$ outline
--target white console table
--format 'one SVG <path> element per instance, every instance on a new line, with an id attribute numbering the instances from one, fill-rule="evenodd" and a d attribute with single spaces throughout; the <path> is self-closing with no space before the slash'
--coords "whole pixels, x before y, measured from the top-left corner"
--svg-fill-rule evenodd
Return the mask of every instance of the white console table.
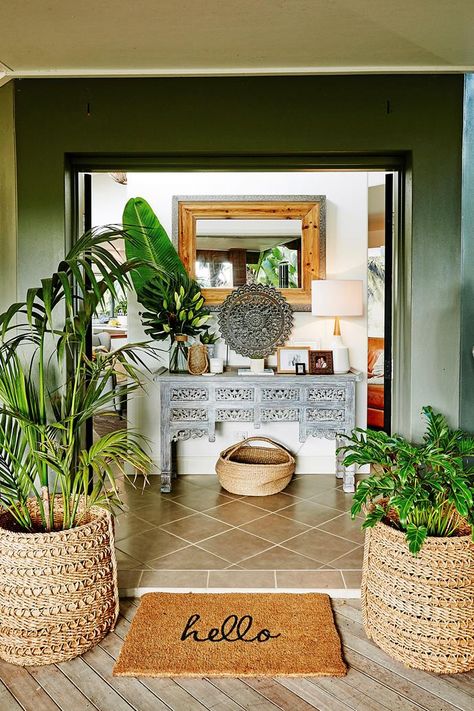
<path id="1" fill-rule="evenodd" d="M 161 490 L 166 493 L 171 491 L 172 479 L 178 472 L 172 470 L 172 443 L 182 440 L 205 437 L 211 442 L 215 441 L 216 424 L 223 422 L 252 423 L 256 429 L 262 429 L 274 422 L 299 422 L 299 441 L 303 442 L 309 437 L 336 439 L 336 445 L 342 444 L 341 435 L 349 434 L 355 426 L 355 383 L 361 379 L 361 373 L 354 371 L 340 375 L 309 375 L 239 376 L 234 370 L 210 377 L 195 376 L 184 373 L 171 373 L 165 371 L 154 376 L 160 387 L 161 407 Z M 336 477 L 343 479 L 343 491 L 354 492 L 354 470 L 345 468 L 342 463 L 342 456 L 337 456 Z"/>

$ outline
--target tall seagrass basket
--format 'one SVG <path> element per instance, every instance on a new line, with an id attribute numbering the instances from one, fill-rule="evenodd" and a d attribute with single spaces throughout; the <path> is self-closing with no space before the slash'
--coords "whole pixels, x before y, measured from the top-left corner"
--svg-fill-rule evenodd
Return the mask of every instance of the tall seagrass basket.
<path id="1" fill-rule="evenodd" d="M 416 558 L 409 552 L 404 533 L 383 523 L 379 523 L 374 527 L 366 530 L 362 583 L 362 611 L 366 634 L 386 653 L 409 667 L 444 674 L 464 672 L 474 669 L 474 544 L 469 535 L 454 537 L 428 537 Z"/>
<path id="2" fill-rule="evenodd" d="M 283 446 L 268 438 L 255 436 L 246 439 L 222 451 L 216 465 L 216 472 L 221 486 L 231 493 L 248 496 L 264 496 L 274 494 L 283 490 L 290 481 L 295 470 L 295 460 L 292 454 Z M 251 441 L 268 442 L 272 447 L 264 447 L 248 446 Z"/>
<path id="3" fill-rule="evenodd" d="M 110 513 L 98 507 L 93 507 L 78 527 L 63 531 L 58 530 L 47 533 L 24 533 L 11 530 L 11 517 L 6 511 L 0 512 L 0 658 L 22 666 L 51 664 L 67 660 L 82 654 L 97 644 L 116 623 L 119 604 L 112 518 Z M 55 525 L 60 523 L 63 509 L 60 496 L 55 499 Z M 30 510 L 33 518 L 39 519 L 36 501 L 32 500 Z"/>

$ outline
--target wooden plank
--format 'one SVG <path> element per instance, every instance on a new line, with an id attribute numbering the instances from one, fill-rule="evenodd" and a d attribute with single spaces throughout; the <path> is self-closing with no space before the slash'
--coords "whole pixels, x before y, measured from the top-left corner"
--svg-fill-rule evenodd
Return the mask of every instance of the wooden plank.
<path id="1" fill-rule="evenodd" d="M 274 703 L 277 707 L 285 711 L 289 709 L 293 711 L 309 711 L 315 707 L 309 704 L 293 692 L 279 684 L 276 680 L 269 677 L 247 677 L 241 680 L 246 684 L 254 689 L 263 696 Z"/>
<path id="2" fill-rule="evenodd" d="M 420 711 L 421 707 L 416 703 L 412 702 L 390 688 L 384 686 L 375 680 L 356 669 L 351 668 L 345 678 L 341 679 L 330 679 L 331 684 L 335 687 L 340 687 L 342 693 L 347 692 L 348 697 L 358 701 L 354 704 L 354 708 L 367 710 L 368 711 L 373 708 L 373 711 L 384 708 L 391 710 L 396 709 L 399 711 Z M 348 701 L 342 695 L 340 698 L 350 705 Z M 328 680 L 322 680 L 325 684 Z"/>
<path id="3" fill-rule="evenodd" d="M 112 676 L 113 658 L 105 651 L 101 647 L 97 647 L 83 655 L 83 660 L 112 688 L 127 702 L 138 711 L 167 711 L 168 707 L 146 687 L 133 677 L 116 677 Z"/>
<path id="4" fill-rule="evenodd" d="M 3 683 L 0 683 L 0 708 L 3 711 L 24 711 L 20 705 L 11 694 Z"/>
<path id="5" fill-rule="evenodd" d="M 0 658 L 0 679 L 11 694 L 25 711 L 57 711 L 59 707 L 29 673 L 25 668 L 9 664 Z"/>
<path id="6" fill-rule="evenodd" d="M 58 667 L 78 689 L 101 711 L 130 711 L 130 709 L 141 710 L 129 704 L 90 667 L 83 659 L 79 657 L 63 663 Z"/>
<path id="7" fill-rule="evenodd" d="M 371 698 L 360 690 L 344 683 L 343 679 L 333 678 L 313 678 L 308 680 L 317 687 L 326 691 L 355 711 L 382 711 L 389 708 L 381 703 L 380 700 L 377 701 Z"/>
<path id="8" fill-rule="evenodd" d="M 220 678 L 214 677 L 207 680 L 214 686 L 223 692 L 231 699 L 237 699 L 240 706 L 249 711 L 255 709 L 259 711 L 274 711 L 279 708 L 274 704 L 262 696 L 255 690 L 236 678 Z"/>
<path id="9" fill-rule="evenodd" d="M 427 708 L 431 711 L 455 711 L 456 707 L 437 697 L 410 681 L 389 671 L 385 667 L 370 660 L 366 657 L 344 646 L 344 655 L 351 668 L 358 670 L 378 681 L 386 687 L 393 689 L 402 694 L 407 698 L 418 704 L 423 708 Z"/>
<path id="10" fill-rule="evenodd" d="M 91 703 L 60 670 L 57 666 L 53 665 L 43 666 L 29 667 L 28 671 L 39 684 L 61 709 L 79 709 L 82 711 L 95 711 L 96 707 Z"/>
<path id="11" fill-rule="evenodd" d="M 472 706 L 472 696 L 452 686 L 438 676 L 406 667 L 390 657 L 367 638 L 360 624 L 336 612 L 336 621 L 344 646 L 357 652 L 404 678 L 414 683 L 463 711 Z"/>
<path id="12" fill-rule="evenodd" d="M 292 691 L 308 703 L 321 711 L 346 711 L 352 707 L 337 699 L 325 690 L 311 683 L 308 679 L 292 677 L 280 677 L 277 682 Z"/>
<path id="13" fill-rule="evenodd" d="M 212 684 L 207 679 L 194 678 L 176 677 L 174 680 L 179 686 L 185 690 L 201 703 L 207 709 L 212 709 L 212 711 L 239 711 L 243 707 L 231 699 Z"/>

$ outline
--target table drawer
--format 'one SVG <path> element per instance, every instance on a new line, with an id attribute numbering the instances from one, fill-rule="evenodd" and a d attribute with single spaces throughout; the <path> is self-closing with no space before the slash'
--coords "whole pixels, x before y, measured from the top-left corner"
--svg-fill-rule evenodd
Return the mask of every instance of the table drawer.
<path id="1" fill-rule="evenodd" d="M 206 422 L 208 419 L 208 413 L 207 408 L 191 407 L 170 407 L 170 422 Z"/>
<path id="2" fill-rule="evenodd" d="M 334 386 L 314 385 L 316 386 L 311 386 L 306 389 L 306 398 L 307 402 L 331 402 L 342 403 L 346 401 L 347 397 L 347 391 L 345 386 Z"/>
<path id="3" fill-rule="evenodd" d="M 178 387 L 174 386 L 170 388 L 170 398 L 171 402 L 184 401 L 207 401 L 209 398 L 208 388 L 204 387 Z"/>
<path id="4" fill-rule="evenodd" d="M 274 387 L 261 387 L 261 401 L 264 402 L 300 402 L 300 388 L 292 386 Z"/>

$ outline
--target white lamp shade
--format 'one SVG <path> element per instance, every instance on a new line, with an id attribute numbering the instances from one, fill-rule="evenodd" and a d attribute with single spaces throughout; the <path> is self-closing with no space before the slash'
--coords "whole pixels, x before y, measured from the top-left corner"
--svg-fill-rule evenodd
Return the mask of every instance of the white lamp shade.
<path id="1" fill-rule="evenodd" d="M 359 316 L 363 314 L 363 284 L 362 280 L 316 280 L 312 282 L 312 314 L 316 316 L 336 317 L 353 316 Z"/>

